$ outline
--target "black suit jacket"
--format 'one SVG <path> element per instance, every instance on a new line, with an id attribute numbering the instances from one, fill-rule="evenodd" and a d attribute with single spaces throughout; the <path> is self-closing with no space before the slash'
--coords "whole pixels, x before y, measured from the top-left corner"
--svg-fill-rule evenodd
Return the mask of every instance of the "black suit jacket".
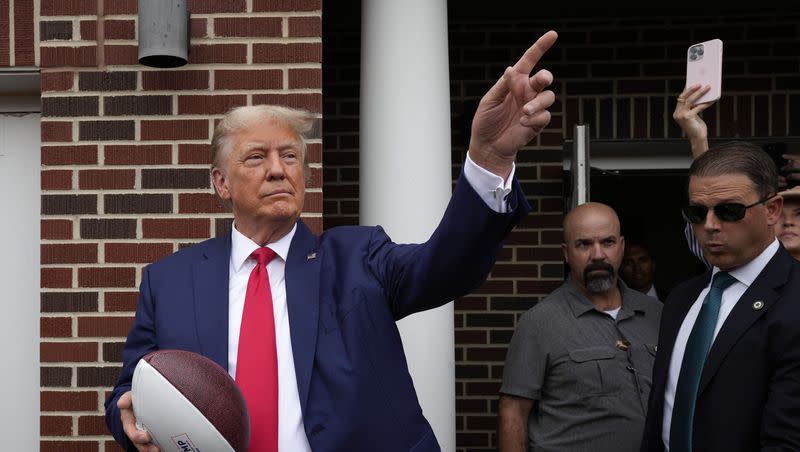
<path id="1" fill-rule="evenodd" d="M 707 358 L 701 379 L 694 421 L 693 451 L 700 452 L 800 451 L 800 266 L 782 246 L 765 268 L 741 297 L 718 333 Z M 642 451 L 664 451 L 662 433 L 664 394 L 673 347 L 680 327 L 689 308 L 709 282 L 712 273 L 708 272 L 676 287 L 667 299 L 662 313 L 658 351 L 656 356 Z"/>

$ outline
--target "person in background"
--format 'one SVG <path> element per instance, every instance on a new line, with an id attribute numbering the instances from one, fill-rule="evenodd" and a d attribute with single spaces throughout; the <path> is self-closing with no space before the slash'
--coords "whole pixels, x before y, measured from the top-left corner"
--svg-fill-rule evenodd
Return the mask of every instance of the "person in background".
<path id="1" fill-rule="evenodd" d="M 620 270 L 620 276 L 629 287 L 661 301 L 665 298 L 665 294 L 658 290 L 654 284 L 655 273 L 656 269 L 656 261 L 652 256 L 647 246 L 642 243 L 633 242 L 628 240 L 625 245 L 625 250 Z"/>
<path id="2" fill-rule="evenodd" d="M 781 219 L 775 224 L 775 233 L 781 243 L 790 253 L 794 258 L 800 260 L 800 204 L 800 155 L 784 153 L 783 157 L 787 163 L 779 169 L 778 187 L 782 189 L 791 186 L 793 187 L 778 193 L 784 197 L 784 205 L 781 215 Z M 696 159 L 709 149 L 707 125 L 700 115 L 703 111 L 712 106 L 714 102 L 695 104 L 695 101 L 709 90 L 709 86 L 692 85 L 688 87 L 678 96 L 675 109 L 673 113 L 673 118 L 684 133 L 689 142 L 692 156 Z M 696 256 L 710 269 L 710 265 L 704 256 L 690 224 L 686 223 L 685 234 L 689 247 Z"/>
<path id="3" fill-rule="evenodd" d="M 521 316 L 508 349 L 500 392 L 498 427 L 499 448 L 501 452 L 546 451 L 568 452 L 572 451 L 637 452 L 641 442 L 662 304 L 656 300 L 628 287 L 618 277 L 625 244 L 616 212 L 607 205 L 593 202 L 579 205 L 566 215 L 563 226 L 564 233 L 563 254 L 571 272 L 562 286 Z"/>
<path id="4" fill-rule="evenodd" d="M 784 200 L 781 216 L 775 227 L 775 232 L 778 239 L 781 243 L 794 258 L 800 261 L 800 185 L 793 188 L 779 192 Z"/>

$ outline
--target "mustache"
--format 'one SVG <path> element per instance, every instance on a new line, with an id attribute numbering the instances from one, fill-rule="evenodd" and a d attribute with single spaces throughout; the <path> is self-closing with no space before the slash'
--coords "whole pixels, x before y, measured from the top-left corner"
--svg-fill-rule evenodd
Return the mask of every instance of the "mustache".
<path id="1" fill-rule="evenodd" d="M 597 263 L 592 263 L 586 266 L 584 270 L 584 280 L 588 279 L 590 272 L 598 270 L 602 270 L 608 273 L 613 276 L 615 274 L 615 270 L 611 264 L 604 262 L 595 262 Z"/>

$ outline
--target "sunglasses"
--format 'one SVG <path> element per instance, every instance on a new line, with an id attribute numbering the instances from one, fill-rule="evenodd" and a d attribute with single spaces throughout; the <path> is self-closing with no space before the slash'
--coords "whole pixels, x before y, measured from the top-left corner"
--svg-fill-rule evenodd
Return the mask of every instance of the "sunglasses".
<path id="1" fill-rule="evenodd" d="M 741 220 L 745 216 L 747 209 L 763 203 L 775 196 L 770 195 L 752 204 L 748 205 L 737 203 L 722 203 L 711 208 L 718 219 L 727 222 L 733 222 Z M 705 222 L 709 208 L 702 205 L 689 205 L 681 209 L 685 220 L 695 224 Z"/>

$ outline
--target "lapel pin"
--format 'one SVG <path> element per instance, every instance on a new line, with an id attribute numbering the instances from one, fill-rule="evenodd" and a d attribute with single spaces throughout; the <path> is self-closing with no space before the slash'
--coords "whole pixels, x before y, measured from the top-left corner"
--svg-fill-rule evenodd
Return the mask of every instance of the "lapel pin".
<path id="1" fill-rule="evenodd" d="M 756 310 L 761 310 L 764 306 L 764 302 L 760 300 L 759 300 L 755 302 L 754 302 L 752 306 L 753 309 Z"/>
<path id="2" fill-rule="evenodd" d="M 317 253 L 316 252 L 312 252 L 307 255 L 307 261 L 313 260 L 316 259 L 317 255 Z"/>

